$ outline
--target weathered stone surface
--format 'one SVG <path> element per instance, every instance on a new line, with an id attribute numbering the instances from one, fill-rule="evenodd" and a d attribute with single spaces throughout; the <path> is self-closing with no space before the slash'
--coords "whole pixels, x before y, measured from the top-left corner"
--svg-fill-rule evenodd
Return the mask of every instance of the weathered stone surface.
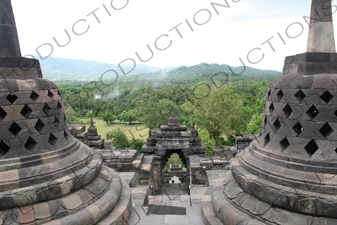
<path id="1" fill-rule="evenodd" d="M 181 152 L 184 157 L 195 154 L 204 155 L 205 153 L 205 146 L 201 142 L 200 137 L 195 129 L 188 130 L 186 126 L 179 125 L 177 117 L 173 109 L 171 116 L 168 121 L 168 125 L 163 125 L 158 129 L 152 130 L 151 134 L 147 140 L 147 142 L 142 148 L 142 152 L 149 154 L 154 154 L 159 156 L 163 156 L 167 157 L 169 153 L 165 152 L 169 149 L 182 151 Z"/>
<path id="2" fill-rule="evenodd" d="M 0 66 L 2 70 L 8 67 L 13 69 L 0 78 L 0 191 L 0 223 L 9 224 L 96 224 L 113 211 L 121 196 L 122 182 L 119 176 L 113 171 L 104 167 L 102 157 L 98 154 L 93 154 L 87 146 L 72 137 L 68 129 L 63 100 L 57 86 L 48 80 L 42 78 L 40 66 L 37 60 L 20 58 L 20 48 L 18 43 L 14 18 L 10 0 L 1 0 L 0 5 Z M 116 210 L 116 214 L 119 218 L 110 220 L 110 224 L 121 222 L 120 217 L 125 216 L 126 221 L 131 210 L 121 211 Z M 123 200 L 129 207 L 131 192 L 126 192 Z M 91 138 L 96 134 L 95 130 L 91 128 Z"/>
<path id="3" fill-rule="evenodd" d="M 12 8 L 11 1 L 9 0 L 3 0 L 1 1 L 0 2 L 0 57 L 21 57 L 21 53 L 19 43 L 16 27 L 15 21 Z"/>
<path id="4" fill-rule="evenodd" d="M 332 22 L 318 22 L 313 24 L 312 24 L 310 29 L 309 30 L 309 41 L 307 47 L 307 51 L 310 52 L 335 52 L 335 46 L 334 37 L 333 26 Z"/>
<path id="5" fill-rule="evenodd" d="M 327 224 L 337 220 L 337 197 L 337 184 L 336 180 L 337 152 L 336 132 L 337 124 L 336 96 L 337 84 L 337 67 L 331 15 L 325 15 L 331 8 L 331 1 L 313 0 L 312 5 L 311 25 L 308 43 L 308 52 L 285 58 L 284 75 L 276 80 L 270 85 L 266 98 L 265 114 L 262 131 L 259 137 L 256 137 L 238 158 L 233 158 L 231 162 L 231 176 L 222 181 L 223 187 L 216 183 L 212 189 L 212 204 L 217 217 L 225 224 L 235 224 L 238 218 L 241 223 L 249 224 L 252 219 L 268 224 Z M 317 16 L 321 16 L 320 21 L 314 21 Z M 328 8 L 320 8 L 323 4 Z"/>
<path id="6" fill-rule="evenodd" d="M 332 17 L 332 9 L 330 1 L 318 0 L 313 0 L 311 6 L 309 33 L 307 47 L 307 52 L 336 52 L 335 45 L 334 32 L 333 28 Z"/>

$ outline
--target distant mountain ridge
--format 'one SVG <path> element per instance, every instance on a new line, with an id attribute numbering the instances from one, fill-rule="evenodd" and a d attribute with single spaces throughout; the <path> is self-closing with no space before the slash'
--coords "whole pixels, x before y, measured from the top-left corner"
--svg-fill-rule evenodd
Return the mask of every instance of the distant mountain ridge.
<path id="1" fill-rule="evenodd" d="M 144 80 L 163 80 L 167 79 L 179 83 L 194 83 L 206 79 L 212 78 L 216 74 L 220 72 L 226 73 L 228 76 L 235 77 L 241 72 L 244 76 L 253 77 L 264 77 L 281 75 L 281 72 L 270 70 L 262 70 L 249 67 L 230 67 L 234 73 L 234 75 L 227 64 L 214 64 L 202 63 L 194 66 L 183 66 L 176 68 L 163 69 L 158 67 L 154 67 L 146 65 L 137 64 L 133 71 L 127 76 L 123 76 L 123 79 L 136 78 Z M 52 57 L 49 57 L 45 60 L 40 60 L 41 66 L 43 71 L 44 77 L 53 80 L 71 80 L 92 81 L 90 80 L 98 81 L 104 72 L 112 69 L 120 72 L 118 65 L 114 64 L 101 63 L 93 61 L 80 60 L 76 59 L 68 59 Z M 134 65 L 130 64 L 123 64 L 122 67 L 127 72 L 131 70 Z M 119 74 L 121 79 L 122 75 L 123 74 Z"/>
<path id="2" fill-rule="evenodd" d="M 270 70 L 263 70 L 257 69 L 250 67 L 238 66 L 240 67 L 229 67 L 229 65 L 223 64 L 212 64 L 202 63 L 200 64 L 188 67 L 184 66 L 177 68 L 176 69 L 169 72 L 171 79 L 179 74 L 185 73 L 187 76 L 190 75 L 198 75 L 215 74 L 219 72 L 223 72 L 227 74 L 229 76 L 238 76 L 238 74 L 253 75 L 251 76 L 257 75 L 261 76 L 265 75 L 268 76 L 272 74 L 278 74 L 281 72 Z"/>
<path id="3" fill-rule="evenodd" d="M 52 57 L 48 57 L 48 58 L 44 60 L 40 60 L 41 67 L 43 71 L 44 77 L 53 80 L 96 80 L 100 78 L 102 74 L 108 70 L 115 70 L 118 72 L 120 72 L 119 68 L 117 64 L 99 63 L 99 62 L 83 60 L 75 59 L 69 59 Z M 162 68 L 138 64 L 137 64 L 134 70 L 129 74 L 141 74 L 160 71 Z M 133 68 L 133 64 L 123 64 L 123 69 L 127 72 Z"/>
<path id="4" fill-rule="evenodd" d="M 170 70 L 162 70 L 158 72 L 138 75 L 134 76 L 144 80 L 149 80 L 154 82 L 163 81 L 169 81 L 174 84 L 193 84 L 202 82 L 206 81 L 210 83 L 214 83 L 218 82 L 223 83 L 229 81 L 237 81 L 245 79 L 251 79 L 258 80 L 268 78 L 274 79 L 278 76 L 282 75 L 282 73 L 278 71 L 270 70 L 262 70 L 249 67 L 239 66 L 241 67 L 230 67 L 225 64 L 214 64 L 202 63 L 197 65 L 191 66 L 183 66 Z"/>

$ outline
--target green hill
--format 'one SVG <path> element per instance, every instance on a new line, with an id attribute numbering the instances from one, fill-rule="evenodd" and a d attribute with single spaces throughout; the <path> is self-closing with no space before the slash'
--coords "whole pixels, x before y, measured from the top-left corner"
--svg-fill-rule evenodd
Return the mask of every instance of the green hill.
<path id="1" fill-rule="evenodd" d="M 80 60 L 76 59 L 68 59 L 52 57 L 48 57 L 48 58 L 44 60 L 39 60 L 43 71 L 44 77 L 53 80 L 99 80 L 101 75 L 106 71 L 113 69 L 119 72 L 118 65 L 114 64 L 101 63 L 93 61 Z M 159 71 L 161 68 L 144 65 L 137 65 L 130 75 L 135 74 L 140 74 L 154 72 Z M 132 69 L 133 65 L 131 64 L 127 64 L 122 66 L 126 71 Z"/>
<path id="2" fill-rule="evenodd" d="M 235 74 L 231 72 L 228 65 L 224 64 L 212 64 L 202 63 L 194 66 L 183 66 L 176 68 L 164 69 L 157 67 L 153 67 L 145 65 L 136 65 L 136 68 L 127 76 L 119 76 L 117 80 L 133 80 L 147 82 L 152 82 L 156 83 L 166 81 L 171 84 L 191 84 L 200 82 L 206 80 L 210 82 L 214 82 L 218 81 L 222 82 L 226 80 L 231 81 L 235 81 L 245 79 L 252 79 L 273 78 L 281 75 L 281 72 L 269 70 L 262 70 L 249 67 L 233 67 L 231 68 Z M 44 76 L 44 77 L 54 81 L 68 80 L 87 81 L 99 81 L 101 76 L 105 71 L 113 69 L 119 71 L 118 65 L 102 63 L 91 61 L 71 59 L 66 59 L 60 58 L 50 57 L 45 60 L 40 61 Z M 128 71 L 134 66 L 130 64 L 128 65 L 123 65 L 123 70 Z M 241 75 L 234 75 L 241 73 Z M 114 77 L 110 79 L 116 79 Z"/>

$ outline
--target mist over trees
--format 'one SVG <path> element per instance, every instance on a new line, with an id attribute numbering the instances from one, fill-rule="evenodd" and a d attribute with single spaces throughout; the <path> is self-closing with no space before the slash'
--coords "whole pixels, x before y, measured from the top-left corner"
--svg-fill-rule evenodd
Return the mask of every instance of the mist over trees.
<path id="1" fill-rule="evenodd" d="M 274 78 L 280 76 L 280 72 L 249 69 L 241 75 L 237 76 L 219 70 L 227 68 L 216 64 L 201 64 L 191 67 L 181 67 L 172 71 L 164 76 L 159 76 L 156 80 L 153 74 L 134 75 L 125 80 L 119 80 L 110 85 L 103 85 L 97 81 L 95 88 L 88 88 L 88 81 L 56 81 L 64 100 L 70 122 L 76 122 L 76 118 L 85 117 L 89 114 L 110 124 L 117 120 L 128 124 L 135 121 L 144 123 L 148 128 L 157 128 L 161 125 L 166 124 L 173 108 L 177 111 L 180 123 L 191 127 L 194 122 L 204 140 L 210 148 L 216 144 L 216 139 L 219 145 L 233 144 L 236 136 L 246 134 L 258 133 L 261 127 L 266 93 L 269 85 Z M 128 142 L 123 140 L 119 145 L 124 145 Z M 134 146 L 141 144 L 134 140 Z M 121 136 L 119 132 L 112 134 Z"/>

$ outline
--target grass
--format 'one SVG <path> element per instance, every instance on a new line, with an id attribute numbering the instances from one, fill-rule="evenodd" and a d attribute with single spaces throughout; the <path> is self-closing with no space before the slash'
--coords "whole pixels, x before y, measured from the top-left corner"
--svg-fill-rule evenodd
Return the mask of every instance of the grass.
<path id="1" fill-rule="evenodd" d="M 103 121 L 98 119 L 94 119 L 94 124 L 96 127 L 99 134 L 103 138 L 105 138 L 107 133 L 114 130 L 118 129 L 118 128 L 124 132 L 128 138 L 128 139 L 132 139 L 133 136 L 136 139 L 146 140 L 148 136 L 149 130 L 145 124 L 136 125 L 116 124 L 107 124 L 107 123 Z M 88 129 L 90 123 L 90 119 L 88 118 L 80 118 L 78 124 L 86 125 L 86 129 Z"/>

